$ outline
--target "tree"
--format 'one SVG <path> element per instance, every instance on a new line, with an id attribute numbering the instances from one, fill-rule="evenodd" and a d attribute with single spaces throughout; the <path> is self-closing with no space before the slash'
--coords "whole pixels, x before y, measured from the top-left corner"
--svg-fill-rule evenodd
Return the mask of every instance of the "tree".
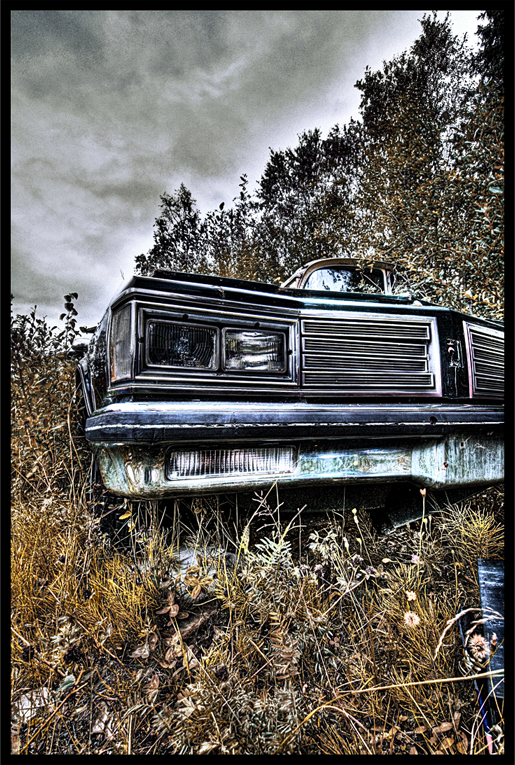
<path id="1" fill-rule="evenodd" d="M 487 25 L 479 25 L 477 31 L 480 41 L 480 47 L 472 62 L 474 69 L 479 73 L 486 84 L 493 84 L 497 87 L 504 88 L 505 52 L 505 38 L 506 14 L 504 10 L 493 10 L 481 13 L 479 19 L 488 21 Z"/>
<path id="2" fill-rule="evenodd" d="M 499 220 L 489 221 L 477 213 L 484 209 L 485 179 L 489 177 L 490 190 L 496 189 L 502 162 L 493 130 L 478 130 L 477 120 L 485 120 L 486 114 L 477 95 L 477 78 L 470 66 L 471 56 L 464 43 L 452 34 L 448 17 L 440 22 L 435 13 L 422 19 L 422 34 L 409 51 L 384 64 L 382 72 L 366 70 L 364 79 L 356 84 L 362 93 L 360 111 L 364 122 L 359 136 L 360 148 L 352 202 L 354 209 L 350 219 L 335 216 L 334 235 L 341 245 L 362 257 L 394 260 L 410 288 L 422 296 L 465 310 L 494 315 L 498 312 L 498 291 L 492 281 L 499 259 L 492 244 L 492 233 L 498 234 Z M 477 301 L 485 267 L 491 277 L 489 290 Z M 470 129 L 475 125 L 476 144 L 470 141 Z M 474 263 L 480 255 L 481 268 L 477 269 Z M 481 169 L 479 155 L 485 163 Z"/>
<path id="3" fill-rule="evenodd" d="M 206 273 L 208 269 L 206 250 L 206 227 L 196 206 L 196 202 L 187 188 L 182 183 L 179 188 L 172 196 L 165 193 L 161 197 L 161 214 L 156 220 L 154 226 L 154 245 L 146 255 L 142 254 L 136 257 L 136 271 L 143 275 L 152 274 L 157 268 L 195 273 Z"/>
<path id="4" fill-rule="evenodd" d="M 332 184 L 336 165 L 342 167 L 349 152 L 350 132 L 335 126 L 324 141 L 319 129 L 307 131 L 300 135 L 298 145 L 293 149 L 289 148 L 284 151 L 271 151 L 270 159 L 261 178 L 257 193 L 260 213 L 256 229 L 257 245 L 262 252 L 268 271 L 277 281 L 290 274 L 303 263 L 316 258 L 336 253 L 330 235 L 330 218 L 328 212 L 344 204 L 348 197 L 347 185 L 340 179 L 339 185 Z"/>
<path id="5" fill-rule="evenodd" d="M 231 209 L 221 205 L 202 219 L 188 190 L 182 185 L 173 196 L 162 195 L 161 215 L 156 219 L 153 249 L 135 259 L 141 274 L 159 267 L 269 281 L 282 281 L 300 265 L 321 256 L 345 254 L 364 259 L 387 259 L 397 263 L 400 283 L 418 295 L 477 315 L 501 317 L 504 222 L 504 114 L 503 97 L 504 45 L 504 11 L 486 11 L 479 18 L 488 22 L 477 29 L 482 44 L 476 55 L 452 31 L 448 14 L 441 22 L 435 12 L 422 18 L 420 36 L 410 49 L 373 72 L 367 68 L 363 79 L 355 83 L 361 94 L 360 121 L 353 120 L 341 129 L 337 124 L 324 140 L 318 128 L 301 133 L 296 147 L 278 151 L 273 148 L 253 199 L 248 193 L 246 176 L 241 176 L 240 193 Z"/>
<path id="6" fill-rule="evenodd" d="M 209 259 L 211 271 L 218 275 L 254 280 L 259 279 L 261 275 L 260 258 L 254 243 L 255 213 L 255 203 L 251 200 L 248 190 L 248 180 L 246 175 L 242 175 L 240 179 L 240 194 L 234 201 L 234 207 L 226 210 L 223 202 L 218 209 L 207 214 L 206 219 Z"/>

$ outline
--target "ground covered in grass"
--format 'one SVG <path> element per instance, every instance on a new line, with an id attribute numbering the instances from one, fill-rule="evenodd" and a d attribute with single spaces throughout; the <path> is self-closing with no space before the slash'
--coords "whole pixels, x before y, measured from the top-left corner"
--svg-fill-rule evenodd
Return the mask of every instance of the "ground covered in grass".
<path id="1" fill-rule="evenodd" d="M 503 500 L 496 488 L 469 502 L 386 535 L 379 535 L 359 507 L 331 516 L 292 516 L 260 499 L 252 518 L 238 518 L 239 529 L 229 510 L 211 497 L 195 504 L 192 512 L 176 504 L 164 519 L 160 508 L 149 504 L 114 507 L 118 528 L 106 532 L 81 501 L 35 495 L 15 502 L 12 518 L 12 748 L 21 754 L 410 754 L 477 754 L 487 751 L 473 682 L 462 677 L 486 670 L 485 655 L 479 653 L 475 665 L 464 668 L 462 642 L 454 619 L 461 610 L 480 607 L 476 565 L 477 557 L 500 558 L 503 553 Z"/>

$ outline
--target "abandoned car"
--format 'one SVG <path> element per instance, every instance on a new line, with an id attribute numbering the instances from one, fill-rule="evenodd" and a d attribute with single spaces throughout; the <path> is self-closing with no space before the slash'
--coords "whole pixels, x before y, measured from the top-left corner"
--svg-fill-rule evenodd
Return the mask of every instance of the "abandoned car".
<path id="1" fill-rule="evenodd" d="M 437 505 L 501 482 L 504 474 L 503 421 L 503 325 L 392 292 L 392 265 L 380 262 L 361 266 L 357 260 L 333 257 L 308 263 L 281 286 L 230 278 L 158 271 L 151 277 L 133 276 L 112 301 L 77 368 L 87 410 L 86 433 L 107 491 L 122 497 L 141 499 L 262 490 L 274 485 L 296 491 L 301 500 L 309 489 L 333 502 L 356 502 L 357 495 L 365 508 L 385 508 L 420 503 L 420 490 L 426 489 Z"/>

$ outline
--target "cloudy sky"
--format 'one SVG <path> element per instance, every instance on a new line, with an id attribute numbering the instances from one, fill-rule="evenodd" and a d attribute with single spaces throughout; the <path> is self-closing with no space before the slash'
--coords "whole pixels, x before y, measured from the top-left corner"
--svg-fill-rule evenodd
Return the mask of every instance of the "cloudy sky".
<path id="1" fill-rule="evenodd" d="M 53 323 L 61 313 L 64 293 L 78 292 L 79 324 L 95 325 L 117 288 L 133 273 L 134 257 L 152 246 L 153 223 L 159 211 L 160 195 L 186 184 L 203 214 L 237 196 L 240 175 L 247 174 L 253 192 L 269 158 L 269 150 L 296 146 L 299 133 L 319 127 L 325 137 L 331 127 L 358 116 L 359 92 L 353 87 L 368 65 L 374 70 L 410 46 L 420 34 L 422 11 L 13 11 L 12 16 L 12 209 L 11 270 L 15 312 L 24 313 L 34 305 Z M 480 11 L 451 11 L 453 30 L 474 44 Z"/>

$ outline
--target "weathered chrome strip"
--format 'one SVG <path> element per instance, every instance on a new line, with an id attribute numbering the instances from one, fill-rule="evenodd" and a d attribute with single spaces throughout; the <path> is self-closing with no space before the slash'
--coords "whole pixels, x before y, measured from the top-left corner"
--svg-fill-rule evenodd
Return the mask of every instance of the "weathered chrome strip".
<path id="1" fill-rule="evenodd" d="M 228 439 L 237 434 L 256 438 L 281 433 L 285 438 L 292 429 L 296 429 L 296 438 L 313 438 L 317 432 L 324 435 L 333 428 L 332 437 L 378 432 L 393 433 L 399 428 L 405 435 L 422 432 L 426 437 L 435 437 L 461 428 L 473 431 L 486 428 L 501 431 L 504 420 L 502 406 L 425 404 L 387 405 L 344 404 L 273 403 L 205 402 L 135 402 L 113 403 L 95 413 L 86 423 L 86 437 L 92 441 L 170 441 L 187 438 L 190 432 L 193 439 L 201 437 L 205 440 Z"/>

